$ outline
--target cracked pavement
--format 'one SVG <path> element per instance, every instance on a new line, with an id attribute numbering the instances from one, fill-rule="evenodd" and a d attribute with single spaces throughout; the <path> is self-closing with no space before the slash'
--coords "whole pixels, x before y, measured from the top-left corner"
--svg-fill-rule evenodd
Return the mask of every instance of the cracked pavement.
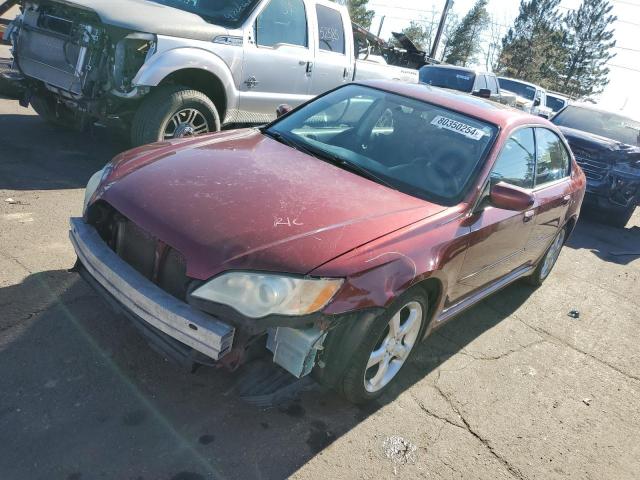
<path id="1" fill-rule="evenodd" d="M 418 350 L 392 393 L 370 406 L 354 407 L 328 391 L 305 392 L 298 402 L 265 411 L 241 402 L 234 389 L 238 378 L 224 372 L 204 368 L 191 375 L 158 356 L 126 321 L 113 315 L 76 275 L 67 271 L 75 261 L 67 236 L 68 217 L 80 213 L 84 185 L 89 176 L 124 146 L 102 130 L 85 135 L 54 129 L 14 102 L 0 99 L 0 445 L 0 479 L 55 479 L 134 478 L 147 479 L 258 478 L 396 478 L 489 479 L 638 478 L 640 458 L 640 209 L 625 230 L 616 230 L 589 220 L 582 220 L 547 282 L 537 291 L 518 282 L 439 329 Z M 384 453 L 383 442 L 396 435 L 416 446 L 415 461 L 395 465 Z M 581 312 L 578 320 L 566 315 L 574 308 Z"/>

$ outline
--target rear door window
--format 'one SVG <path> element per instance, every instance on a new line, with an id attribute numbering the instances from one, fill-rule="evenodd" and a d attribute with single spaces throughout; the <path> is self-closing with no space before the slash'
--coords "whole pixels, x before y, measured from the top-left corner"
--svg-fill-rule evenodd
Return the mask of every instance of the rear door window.
<path id="1" fill-rule="evenodd" d="M 502 182 L 520 187 L 529 189 L 533 188 L 535 171 L 535 146 L 533 129 L 529 128 L 524 128 L 512 134 L 505 144 L 494 166 L 491 176 L 491 185 Z"/>
<path id="2" fill-rule="evenodd" d="M 273 47 L 279 44 L 287 44 L 308 47 L 308 35 L 306 13 L 303 0 L 272 0 L 266 8 L 261 12 L 256 21 L 256 41 L 259 46 Z"/>
<path id="3" fill-rule="evenodd" d="M 536 186 L 562 179 L 569 175 L 569 155 L 561 139 L 552 131 L 542 128 L 536 128 L 537 163 L 536 168 Z"/>
<path id="4" fill-rule="evenodd" d="M 334 9 L 320 5 L 316 5 L 316 9 L 318 22 L 319 36 L 319 48 L 322 50 L 344 54 L 345 52 L 345 36 L 341 12 Z"/>

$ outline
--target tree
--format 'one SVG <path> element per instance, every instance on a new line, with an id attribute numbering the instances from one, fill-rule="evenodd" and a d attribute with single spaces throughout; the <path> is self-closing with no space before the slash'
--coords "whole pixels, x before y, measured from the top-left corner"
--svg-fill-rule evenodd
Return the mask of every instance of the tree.
<path id="1" fill-rule="evenodd" d="M 450 13 L 447 18 L 443 31 L 442 36 L 442 43 L 443 45 L 441 54 L 440 59 L 443 60 L 448 56 L 451 50 L 452 44 L 451 40 L 454 34 L 457 29 L 460 22 L 458 16 L 455 14 Z"/>
<path id="2" fill-rule="evenodd" d="M 499 21 L 496 16 L 491 16 L 490 19 L 488 29 L 488 36 L 484 52 L 485 69 L 488 71 L 492 71 L 496 69 L 497 63 L 500 56 L 502 47 L 501 43 L 502 35 L 502 26 L 507 20 Z"/>
<path id="3" fill-rule="evenodd" d="M 563 38 L 563 47 L 566 53 L 564 65 L 557 78 L 557 89 L 566 94 L 577 97 L 586 97 L 600 93 L 609 82 L 608 78 L 609 70 L 605 64 L 616 55 L 610 51 L 615 45 L 614 31 L 611 27 L 618 17 L 610 14 L 613 7 L 608 0 L 584 0 L 578 10 L 568 12 L 564 19 L 566 33 Z"/>
<path id="4" fill-rule="evenodd" d="M 502 47 L 497 70 L 504 75 L 544 85 L 549 83 L 548 79 L 552 78 L 558 65 L 562 63 L 563 49 L 558 47 L 561 42 L 560 22 L 561 17 L 558 11 L 560 0 L 521 0 L 519 14 L 511 28 L 502 40 Z"/>
<path id="5" fill-rule="evenodd" d="M 489 23 L 489 15 L 486 8 L 488 0 L 477 0 L 473 7 L 463 18 L 453 33 L 450 42 L 449 51 L 445 60 L 448 63 L 465 66 L 469 63 L 475 61 L 478 54 L 481 50 L 482 41 L 480 35 L 487 27 Z"/>
<path id="6" fill-rule="evenodd" d="M 433 24 L 412 20 L 409 25 L 409 26 L 402 29 L 402 33 L 408 37 L 420 50 L 428 50 L 433 38 L 434 32 Z M 394 38 L 392 41 L 396 43 Z"/>
<path id="7" fill-rule="evenodd" d="M 352 21 L 366 29 L 369 30 L 371 26 L 371 23 L 375 14 L 374 10 L 368 10 L 367 8 L 368 0 L 347 0 L 348 8 L 350 16 Z"/>

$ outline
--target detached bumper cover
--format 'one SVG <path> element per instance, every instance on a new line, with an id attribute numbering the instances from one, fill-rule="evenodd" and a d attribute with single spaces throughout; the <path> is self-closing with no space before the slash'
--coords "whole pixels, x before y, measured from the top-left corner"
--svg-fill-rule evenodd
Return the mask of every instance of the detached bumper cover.
<path id="1" fill-rule="evenodd" d="M 106 245 L 93 227 L 87 224 L 80 218 L 71 218 L 70 223 L 70 238 L 79 260 L 90 275 L 98 283 L 121 305 L 140 319 L 164 333 L 215 360 L 219 359 L 229 352 L 232 346 L 234 334 L 234 328 L 221 321 L 198 310 L 170 295 L 146 279 L 120 258 Z"/>

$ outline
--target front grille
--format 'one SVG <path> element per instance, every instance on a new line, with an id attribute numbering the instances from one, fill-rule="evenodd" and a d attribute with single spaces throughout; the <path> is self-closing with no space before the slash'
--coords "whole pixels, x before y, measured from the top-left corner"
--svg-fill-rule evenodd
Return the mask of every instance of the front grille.
<path id="1" fill-rule="evenodd" d="M 181 300 L 185 300 L 189 280 L 186 274 L 186 262 L 183 256 L 178 252 L 152 236 L 134 223 L 120 216 L 115 225 L 115 252 L 128 264 L 141 274 L 156 284 L 166 292 Z"/>
<path id="2" fill-rule="evenodd" d="M 602 180 L 606 175 L 608 168 L 608 163 L 594 159 L 592 154 L 589 151 L 579 148 L 572 147 L 573 152 L 577 162 L 583 170 L 587 179 L 596 180 Z"/>

